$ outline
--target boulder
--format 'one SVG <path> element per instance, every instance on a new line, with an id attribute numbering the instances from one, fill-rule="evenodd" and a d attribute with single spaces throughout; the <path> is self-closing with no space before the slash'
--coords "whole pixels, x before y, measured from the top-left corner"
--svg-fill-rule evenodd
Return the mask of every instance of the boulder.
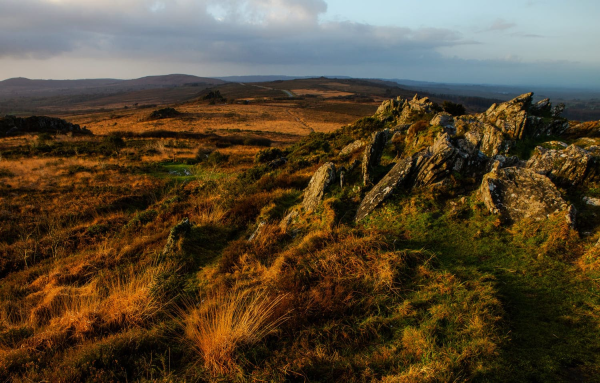
<path id="1" fill-rule="evenodd" d="M 387 143 L 389 131 L 385 130 L 373 134 L 371 142 L 366 147 L 364 153 L 362 165 L 363 178 L 365 186 L 372 183 L 372 172 L 375 167 L 379 165 L 383 151 Z"/>
<path id="2" fill-rule="evenodd" d="M 361 140 L 357 140 L 345 146 L 341 151 L 340 150 L 339 156 L 344 156 L 352 153 L 360 149 L 365 146 L 365 143 Z"/>
<path id="3" fill-rule="evenodd" d="M 336 169 L 334 163 L 326 163 L 317 170 L 311 179 L 307 188 L 304 193 L 303 208 L 309 212 L 315 210 L 323 199 L 326 189 L 336 180 Z"/>
<path id="4" fill-rule="evenodd" d="M 413 163 L 413 159 L 409 157 L 398 162 L 374 188 L 365 196 L 358 209 L 355 219 L 357 222 L 363 219 L 377 207 L 396 190 L 396 188 L 406 182 L 410 174 Z"/>
<path id="5" fill-rule="evenodd" d="M 443 127 L 454 126 L 454 117 L 448 113 L 443 112 L 445 113 L 440 113 L 435 116 L 430 122 L 431 127 L 432 126 L 441 126 Z"/>
<path id="6" fill-rule="evenodd" d="M 538 220 L 546 219 L 551 214 L 562 211 L 566 212 L 569 207 L 554 184 L 545 176 L 525 168 L 508 167 L 501 169 L 496 169 L 485 175 L 478 192 L 479 197 L 492 214 L 497 214 L 508 220 L 515 222 L 527 218 Z"/>
<path id="7" fill-rule="evenodd" d="M 540 174 L 548 176 L 554 183 L 563 186 L 574 186 L 584 182 L 594 161 L 594 157 L 587 151 L 575 145 L 571 145 L 562 150 L 546 149 L 540 146 L 536 147 L 534 154 L 527 163 L 526 167 Z"/>

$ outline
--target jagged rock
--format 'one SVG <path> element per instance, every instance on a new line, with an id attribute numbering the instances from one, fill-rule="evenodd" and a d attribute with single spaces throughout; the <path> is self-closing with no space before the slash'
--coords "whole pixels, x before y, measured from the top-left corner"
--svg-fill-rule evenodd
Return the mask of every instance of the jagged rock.
<path id="1" fill-rule="evenodd" d="M 380 161 L 387 142 L 389 131 L 385 130 L 373 134 L 371 142 L 366 146 L 364 153 L 362 165 L 362 169 L 363 175 L 364 185 L 369 185 L 372 181 L 371 177 L 373 169 L 378 166 Z"/>
<path id="2" fill-rule="evenodd" d="M 550 101 L 547 97 L 546 99 L 542 100 L 531 106 L 530 111 L 535 114 L 541 115 L 550 113 L 552 105 L 551 105 Z"/>
<path id="3" fill-rule="evenodd" d="M 365 196 L 358 209 L 355 219 L 357 222 L 365 218 L 369 214 L 387 198 L 393 193 L 396 188 L 404 183 L 408 178 L 412 169 L 413 159 L 409 157 L 398 162 L 374 188 Z"/>
<path id="4" fill-rule="evenodd" d="M 435 104 L 426 97 L 420 99 L 416 93 L 412 100 L 404 100 L 400 97 L 393 99 L 384 101 L 377 111 L 375 116 L 381 120 L 386 120 L 393 117 L 398 126 L 412 122 L 415 115 L 429 114 L 435 112 Z"/>
<path id="5" fill-rule="evenodd" d="M 256 229 L 250 237 L 249 236 L 248 242 L 251 242 L 257 238 L 260 234 L 261 230 L 266 223 L 265 221 L 260 221 Z"/>
<path id="6" fill-rule="evenodd" d="M 315 210 L 323 199 L 326 189 L 336 180 L 336 169 L 334 163 L 326 163 L 317 170 L 311 179 L 307 188 L 304 193 L 303 208 L 309 212 Z"/>
<path id="7" fill-rule="evenodd" d="M 58 118 L 45 117 L 41 116 L 34 116 L 26 118 L 21 118 L 13 116 L 6 116 L 0 120 L 0 133 L 12 135 L 30 133 L 39 133 L 43 132 L 52 133 L 57 133 L 91 134 L 91 132 L 87 129 Z"/>
<path id="8" fill-rule="evenodd" d="M 376 117 L 382 120 L 386 119 L 395 114 L 399 114 L 403 109 L 407 102 L 400 97 L 397 97 L 397 99 L 386 100 L 380 105 L 375 114 Z"/>
<path id="9" fill-rule="evenodd" d="M 500 104 L 493 104 L 485 113 L 480 116 L 480 120 L 495 126 L 512 139 L 521 139 L 525 131 L 528 116 L 527 111 L 532 102 L 533 93 L 527 93 L 507 102 Z"/>
<path id="10" fill-rule="evenodd" d="M 440 126 L 445 127 L 454 125 L 454 117 L 448 113 L 443 112 L 445 113 L 440 113 L 435 116 L 430 122 L 431 127 L 432 126 Z"/>
<path id="11" fill-rule="evenodd" d="M 586 196 L 582 198 L 583 202 L 591 206 L 600 207 L 600 199 L 597 198 L 589 197 Z"/>
<path id="12" fill-rule="evenodd" d="M 600 121 L 592 121 L 588 122 L 585 122 L 569 127 L 565 132 L 566 135 L 574 137 L 579 137 L 583 136 L 592 137 L 596 137 L 600 136 Z"/>
<path id="13" fill-rule="evenodd" d="M 560 118 L 565 109 L 565 104 L 561 103 L 557 105 L 552 109 L 552 117 L 556 118 Z"/>
<path id="14" fill-rule="evenodd" d="M 184 218 L 181 222 L 174 226 L 171 230 L 166 243 L 163 249 L 163 255 L 176 251 L 176 247 L 179 240 L 189 234 L 192 226 L 188 218 Z"/>
<path id="15" fill-rule="evenodd" d="M 357 140 L 345 146 L 341 151 L 340 150 L 339 156 L 344 156 L 352 153 L 356 151 L 365 146 L 365 143 L 361 140 Z"/>
<path id="16" fill-rule="evenodd" d="M 478 195 L 492 214 L 498 214 L 511 221 L 518 221 L 525 218 L 530 218 L 536 220 L 546 219 L 551 214 L 561 211 L 567 211 L 568 206 L 561 196 L 555 185 L 547 177 L 525 168 L 508 167 L 510 168 L 497 169 L 485 175 L 479 190 Z"/>
<path id="17" fill-rule="evenodd" d="M 417 187 L 429 185 L 436 183 L 447 177 L 453 172 L 459 173 L 471 176 L 478 172 L 482 172 L 488 160 L 488 158 L 478 151 L 464 151 L 453 145 L 448 134 L 444 133 L 439 135 L 434 144 L 424 151 L 416 155 L 413 174 L 414 174 L 414 186 Z"/>
<path id="18" fill-rule="evenodd" d="M 537 173 L 548 176 L 554 183 L 565 186 L 572 186 L 580 184 L 584 181 L 595 158 L 589 152 L 574 145 L 572 145 L 563 150 L 546 149 L 540 146 L 536 147 L 534 154 L 528 162 L 526 166 Z"/>

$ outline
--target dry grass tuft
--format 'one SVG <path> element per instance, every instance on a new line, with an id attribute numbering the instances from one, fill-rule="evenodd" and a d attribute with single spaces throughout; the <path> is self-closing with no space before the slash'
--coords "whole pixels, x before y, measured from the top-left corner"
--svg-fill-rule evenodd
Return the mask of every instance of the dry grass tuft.
<path id="1" fill-rule="evenodd" d="M 274 298 L 263 292 L 254 293 L 237 289 L 227 293 L 217 293 L 200 307 L 192 310 L 186 315 L 184 321 L 186 338 L 201 357 L 206 367 L 216 374 L 227 374 L 235 368 L 235 352 L 240 346 L 254 344 L 258 342 L 273 331 L 287 319 L 287 315 L 279 313 L 277 309 L 284 299 L 286 295 L 281 295 Z"/>

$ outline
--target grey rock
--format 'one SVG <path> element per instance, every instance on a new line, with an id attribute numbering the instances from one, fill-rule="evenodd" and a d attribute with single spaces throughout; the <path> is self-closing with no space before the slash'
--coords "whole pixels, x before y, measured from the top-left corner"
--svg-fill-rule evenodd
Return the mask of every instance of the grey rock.
<path id="1" fill-rule="evenodd" d="M 264 221 L 260 221 L 256 229 L 250 237 L 249 236 L 248 242 L 252 242 L 254 240 L 260 235 L 261 231 L 261 230 L 266 224 L 266 222 Z"/>
<path id="2" fill-rule="evenodd" d="M 548 177 L 539 174 L 529 169 L 510 167 L 509 168 L 497 169 L 485 175 L 478 192 L 480 198 L 492 214 L 497 214 L 513 222 L 528 218 L 539 220 L 545 219 L 550 215 L 556 212 L 565 211 L 569 208 L 568 204 L 564 201 L 556 187 Z"/>
<path id="3" fill-rule="evenodd" d="M 374 188 L 365 196 L 358 209 L 355 219 L 357 222 L 363 219 L 382 203 L 387 198 L 401 185 L 406 182 L 410 174 L 412 168 L 413 160 L 412 158 L 407 158 L 398 162 Z"/>
<path id="4" fill-rule="evenodd" d="M 430 121 L 430 125 L 433 126 L 440 126 L 444 127 L 453 126 L 454 124 L 454 117 L 448 113 L 443 112 L 445 113 L 439 113 Z"/>
<path id="5" fill-rule="evenodd" d="M 371 142 L 366 147 L 364 153 L 362 165 L 362 169 L 364 184 L 365 186 L 372 183 L 372 173 L 375 167 L 379 165 L 380 160 L 386 145 L 389 131 L 385 130 L 373 134 Z"/>
<path id="6" fill-rule="evenodd" d="M 536 147 L 534 154 L 528 162 L 526 167 L 540 174 L 548 176 L 554 183 L 564 186 L 571 186 L 578 185 L 584 182 L 594 161 L 594 157 L 587 151 L 574 145 L 572 145 L 562 150 L 546 149 L 540 146 Z"/>
<path id="7" fill-rule="evenodd" d="M 334 163 L 326 163 L 317 170 L 311 179 L 307 188 L 304 193 L 303 208 L 309 212 L 316 209 L 323 199 L 326 189 L 336 180 L 336 169 Z"/>
<path id="8" fill-rule="evenodd" d="M 591 206 L 600 207 L 600 199 L 586 196 L 585 195 L 582 199 L 584 203 Z"/>
<path id="9" fill-rule="evenodd" d="M 287 216 L 283 218 L 279 225 L 282 231 L 287 233 L 288 231 L 289 226 L 291 225 L 295 218 L 299 216 L 299 212 L 296 210 L 292 210 Z"/>
<path id="10" fill-rule="evenodd" d="M 487 163 L 488 158 L 477 150 L 470 152 L 462 150 L 451 142 L 450 137 L 447 133 L 439 135 L 434 144 L 424 151 L 419 153 L 415 156 L 413 175 L 414 180 L 413 185 L 416 187 L 431 185 L 442 180 L 455 172 L 468 176 L 472 176 L 483 172 Z"/>
<path id="11" fill-rule="evenodd" d="M 182 221 L 177 224 L 172 228 L 168 237 L 162 253 L 164 255 L 177 251 L 177 245 L 179 241 L 190 233 L 192 226 L 188 218 L 184 218 Z"/>
<path id="12" fill-rule="evenodd" d="M 365 143 L 361 140 L 357 140 L 345 146 L 341 151 L 340 150 L 339 156 L 344 156 L 352 153 L 360 149 L 365 146 Z"/>

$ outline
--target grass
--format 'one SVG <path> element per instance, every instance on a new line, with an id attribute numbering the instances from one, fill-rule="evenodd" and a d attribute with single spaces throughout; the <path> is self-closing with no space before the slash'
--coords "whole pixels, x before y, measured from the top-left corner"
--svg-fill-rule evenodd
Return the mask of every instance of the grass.
<path id="1" fill-rule="evenodd" d="M 555 240 L 560 237 L 560 222 L 539 223 L 510 228 L 496 226 L 495 218 L 464 210 L 465 218 L 454 217 L 443 208 L 421 203 L 412 198 L 395 206 L 391 204 L 373 217 L 370 225 L 377 227 L 381 225 L 402 239 L 397 245 L 434 251 L 443 268 L 458 274 L 469 273 L 476 270 L 488 273 L 497 280 L 498 296 L 505 310 L 505 333 L 511 346 L 502 350 L 496 361 L 499 365 L 494 373 L 485 377 L 485 381 L 525 381 L 568 381 L 570 375 L 591 377 L 598 373 L 599 360 L 596 352 L 600 346 L 598 335 L 598 318 L 595 313 L 599 303 L 595 285 L 569 260 L 577 258 L 577 249 L 557 245 Z M 385 217 L 398 217 L 395 221 Z"/>
<path id="2" fill-rule="evenodd" d="M 308 126 L 323 114 L 310 114 L 322 105 L 308 98 L 256 105 L 181 105 L 184 117 L 160 122 L 174 130 L 143 133 L 145 121 L 130 121 L 138 111 L 127 110 L 94 122 L 110 132 L 116 120 L 120 129 L 131 129 L 119 150 L 102 151 L 103 137 L 72 138 L 56 136 L 47 142 L 49 149 L 32 149 L 31 137 L 0 138 L 0 277 L 0 381 L 303 381 L 392 382 L 597 381 L 600 370 L 598 279 L 598 210 L 581 203 L 581 196 L 598 194 L 594 183 L 565 191 L 565 198 L 577 204 L 580 235 L 566 226 L 563 217 L 509 226 L 489 215 L 468 189 L 449 195 L 425 188 L 397 194 L 359 225 L 353 222 L 354 213 L 364 194 L 359 167 L 346 175 L 346 186 L 331 185 L 321 206 L 311 215 L 300 210 L 302 194 L 315 170 L 326 161 L 347 167 L 360 153 L 343 159 L 335 154 L 345 145 L 386 125 L 371 117 L 332 133 L 316 132 L 305 137 L 219 131 L 220 136 L 192 131 L 195 117 L 208 126 L 220 120 L 253 125 L 264 119 L 273 130 L 287 107 Z M 438 131 L 422 123 L 410 132 L 416 146 L 406 145 L 407 153 L 429 143 Z M 375 177 L 382 176 L 405 145 L 406 134 L 396 148 L 387 148 Z M 272 149 L 245 143 L 247 137 L 269 138 Z M 288 162 L 276 168 L 268 166 L 271 157 L 287 156 Z M 353 104 L 331 99 L 344 114 Z M 173 228 L 184 221 L 178 232 L 168 241 Z M 294 211 L 289 224 L 280 221 Z"/>
<path id="3" fill-rule="evenodd" d="M 285 313 L 277 313 L 277 308 L 286 296 L 269 297 L 265 292 L 252 293 L 242 290 L 234 290 L 228 293 L 217 292 L 214 296 L 206 299 L 199 308 L 188 308 L 184 316 L 185 330 L 185 335 L 191 346 L 198 354 L 206 367 L 215 374 L 222 375 L 230 372 L 236 367 L 234 353 L 239 347 L 251 345 L 256 343 L 273 331 L 287 319 Z"/>

